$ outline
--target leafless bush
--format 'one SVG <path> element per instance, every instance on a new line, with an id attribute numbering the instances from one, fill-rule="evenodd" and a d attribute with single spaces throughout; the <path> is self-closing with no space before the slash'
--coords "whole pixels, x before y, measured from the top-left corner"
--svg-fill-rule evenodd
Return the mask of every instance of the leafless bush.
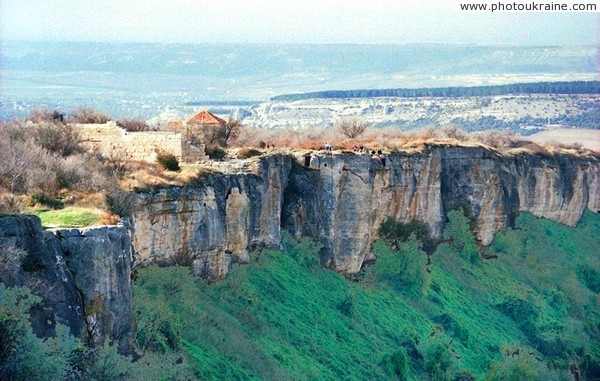
<path id="1" fill-rule="evenodd" d="M 129 165 L 128 161 L 124 159 L 116 153 L 114 153 L 103 158 L 105 165 L 108 171 L 109 176 L 111 176 L 120 179 L 129 171 Z"/>
<path id="2" fill-rule="evenodd" d="M 441 135 L 451 139 L 453 139 L 461 141 L 465 141 L 469 140 L 469 136 L 468 133 L 461 129 L 455 126 L 445 126 L 445 127 L 441 129 Z"/>
<path id="3" fill-rule="evenodd" d="M 26 141 L 28 138 L 28 130 L 22 122 L 14 120 L 7 122 L 0 122 L 0 138 L 5 140 L 16 141 Z"/>
<path id="4" fill-rule="evenodd" d="M 118 126 L 124 129 L 129 132 L 136 132 L 149 131 L 151 130 L 147 123 L 140 119 L 120 119 L 116 122 L 117 126 Z"/>
<path id="5" fill-rule="evenodd" d="M 17 193 L 33 193 L 38 192 L 55 193 L 61 189 L 82 190 L 87 191 L 101 189 L 106 181 L 107 176 L 103 174 L 103 165 L 89 155 L 75 154 L 68 157 L 63 157 L 51 152 L 39 145 L 35 144 L 34 139 L 25 141 L 13 140 L 6 133 L 0 133 L 0 182 L 0 186 Z"/>
<path id="6" fill-rule="evenodd" d="M 579 142 L 561 143 L 563 142 L 551 142 L 549 143 L 559 148 L 569 150 L 574 150 L 579 152 L 584 150 L 583 144 Z"/>
<path id="7" fill-rule="evenodd" d="M 261 156 L 262 152 L 256 149 L 250 148 L 244 147 L 246 148 L 241 148 L 237 153 L 237 157 L 241 159 L 245 159 L 256 156 Z"/>
<path id="8" fill-rule="evenodd" d="M 22 142 L 20 141 L 13 141 L 5 135 L 0 137 L 0 161 L 3 165 L 0 165 L 0 180 L 3 186 L 13 192 L 25 192 L 27 185 L 32 183 L 28 179 L 30 172 L 38 168 L 47 168 L 51 159 L 45 150 L 29 141 Z M 39 183 L 41 187 L 44 182 Z"/>
<path id="9" fill-rule="evenodd" d="M 106 168 L 94 157 L 88 154 L 82 154 L 80 155 L 73 155 L 58 162 L 56 166 L 57 182 L 60 189 L 67 189 L 85 191 L 99 191 L 117 181 L 112 179 Z"/>
<path id="10" fill-rule="evenodd" d="M 107 210 L 116 215 L 122 217 L 127 217 L 131 215 L 133 211 L 135 204 L 135 198 L 134 194 L 122 190 L 117 187 L 111 187 L 108 191 L 105 197 L 105 202 Z"/>
<path id="11" fill-rule="evenodd" d="M 64 120 L 64 114 L 56 110 L 44 107 L 38 107 L 32 109 L 29 113 L 27 119 L 28 120 L 35 123 L 42 123 L 46 122 L 55 123 L 62 123 Z"/>
<path id="12" fill-rule="evenodd" d="M 9 194 L 4 194 L 0 195 L 0 215 L 6 214 L 11 215 L 21 214 L 23 211 L 23 205 L 19 198 L 13 194 L 7 193 Z"/>
<path id="13" fill-rule="evenodd" d="M 69 121 L 74 123 L 91 124 L 103 124 L 110 121 L 110 117 L 106 114 L 102 112 L 89 107 L 80 107 L 75 109 L 70 116 Z"/>
<path id="14" fill-rule="evenodd" d="M 470 138 L 481 143 L 497 149 L 502 149 L 515 148 L 519 146 L 523 139 L 519 139 L 514 133 L 507 131 L 491 131 L 487 132 L 475 134 L 471 134 Z"/>
<path id="15" fill-rule="evenodd" d="M 352 139 L 356 138 L 362 134 L 367 129 L 367 124 L 363 120 L 356 118 L 350 119 L 343 119 L 338 122 L 337 127 L 340 133 L 349 138 Z"/>
<path id="16" fill-rule="evenodd" d="M 31 128 L 31 132 L 34 142 L 38 145 L 50 152 L 56 153 L 64 157 L 71 155 L 75 153 L 84 152 L 80 144 L 81 140 L 80 136 L 76 130 L 71 125 L 67 125 L 51 123 L 45 123 L 41 123 L 36 126 Z"/>

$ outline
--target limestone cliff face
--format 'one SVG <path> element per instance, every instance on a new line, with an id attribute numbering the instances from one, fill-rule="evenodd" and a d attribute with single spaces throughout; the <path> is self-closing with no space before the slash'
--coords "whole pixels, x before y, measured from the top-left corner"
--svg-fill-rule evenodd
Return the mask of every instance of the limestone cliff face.
<path id="1" fill-rule="evenodd" d="M 378 225 L 389 216 L 402 222 L 417 219 L 426 222 L 435 238 L 441 238 L 447 212 L 460 207 L 472 218 L 476 235 L 483 246 L 491 243 L 496 232 L 512 225 L 519 211 L 528 211 L 538 216 L 552 219 L 564 224 L 575 226 L 586 208 L 598 213 L 599 199 L 599 164 L 597 158 L 580 158 L 565 155 L 545 156 L 526 154 L 503 156 L 483 148 L 430 147 L 417 154 L 395 153 L 387 156 L 384 165 L 381 159 L 364 155 L 346 154 L 313 156 L 308 167 L 304 158 L 298 158 L 292 167 L 283 213 L 283 226 L 297 236 L 306 235 L 318 238 L 323 243 L 322 258 L 327 266 L 337 271 L 347 273 L 357 272 L 365 260 L 369 259 L 369 244 L 375 238 Z"/>
<path id="2" fill-rule="evenodd" d="M 521 210 L 572 226 L 576 225 L 587 207 L 596 213 L 600 208 L 599 162 L 597 157 L 580 158 L 567 155 L 544 156 L 531 154 L 503 155 L 481 147 L 430 147 L 419 153 L 394 153 L 386 156 L 385 165 L 380 158 L 350 153 L 291 157 L 286 155 L 274 155 L 262 158 L 249 173 L 213 174 L 203 177 L 203 186 L 166 188 L 153 193 L 139 195 L 139 202 L 133 217 L 134 233 L 133 240 L 138 266 L 151 263 L 188 265 L 198 275 L 213 281 L 225 277 L 232 262 L 248 262 L 248 249 L 260 246 L 280 246 L 282 228 L 297 236 L 311 236 L 323 243 L 321 254 L 324 264 L 334 270 L 345 273 L 358 272 L 365 261 L 370 259 L 369 246 L 376 235 L 379 224 L 389 217 L 406 222 L 415 219 L 425 221 L 435 238 L 441 238 L 448 211 L 461 207 L 474 223 L 475 234 L 483 246 L 489 244 L 497 231 L 510 227 Z"/>
<path id="3" fill-rule="evenodd" d="M 121 352 L 126 353 L 131 346 L 134 335 L 134 323 L 132 309 L 131 274 L 133 261 L 130 231 L 120 226 L 80 229 L 56 230 L 56 235 L 63 249 L 63 254 L 68 269 L 72 275 L 75 285 L 81 296 L 85 321 L 86 337 L 95 345 L 103 344 L 107 337 L 117 343 Z"/>
<path id="4" fill-rule="evenodd" d="M 133 242 L 136 252 L 137 264 L 142 266 L 151 263 L 166 265 L 174 264 L 191 266 L 194 273 L 213 281 L 224 277 L 233 261 L 245 262 L 249 261 L 247 249 L 260 246 L 277 247 L 281 245 L 281 212 L 284 201 L 283 197 L 292 160 L 288 155 L 274 155 L 262 159 L 250 173 L 205 175 L 202 186 L 190 187 L 174 187 L 162 189 L 157 192 L 138 195 L 138 203 L 132 218 L 134 227 Z"/>
<path id="5" fill-rule="evenodd" d="M 107 340 L 116 341 L 122 354 L 128 352 L 133 339 L 134 329 L 131 300 L 131 267 L 132 259 L 131 240 L 128 230 L 122 227 L 113 227 L 43 231 L 39 218 L 32 216 L 0 218 L 0 281 L 8 286 L 27 286 L 43 300 L 31 310 L 31 323 L 36 334 L 45 337 L 54 335 L 56 323 L 60 323 L 69 327 L 72 334 L 94 345 L 103 343 Z"/>
<path id="6" fill-rule="evenodd" d="M 385 167 L 380 159 L 372 159 L 369 155 L 353 155 L 313 156 L 308 168 L 296 162 L 291 171 L 289 186 L 286 192 L 286 202 L 284 210 L 284 227 L 297 236 L 306 235 L 320 238 L 323 243 L 322 258 L 327 266 L 339 272 L 357 272 L 369 254 L 368 248 L 381 222 L 389 216 L 401 221 L 417 218 L 427 222 L 436 236 L 440 234 L 443 221 L 443 210 L 440 195 L 440 163 L 439 152 L 431 152 L 425 155 L 411 156 L 398 154 L 387 157 Z"/>
<path id="7" fill-rule="evenodd" d="M 194 273 L 211 281 L 224 278 L 233 262 L 245 263 L 250 260 L 248 252 L 256 247 L 280 247 L 282 228 L 297 236 L 310 236 L 322 243 L 321 259 L 327 267 L 342 273 L 358 272 L 365 261 L 372 259 L 368 249 L 382 221 L 389 217 L 406 222 L 416 218 L 427 223 L 434 237 L 441 238 L 448 211 L 461 207 L 474 223 L 474 230 L 481 244 L 488 245 L 497 231 L 512 225 L 518 212 L 525 211 L 572 226 L 577 224 L 586 208 L 600 213 L 600 160 L 596 155 L 584 158 L 566 155 L 545 156 L 532 154 L 504 155 L 482 148 L 429 147 L 418 153 L 392 153 L 384 159 L 349 153 L 292 157 L 280 154 L 260 158 L 250 170 L 231 174 L 214 173 L 204 176 L 201 184 L 191 187 L 169 187 L 150 193 L 137 194 L 137 205 L 131 219 L 131 230 L 121 226 L 43 231 L 38 217 L 0 217 L 0 282 L 10 286 L 28 285 L 43 301 L 31 311 L 33 331 L 42 336 L 53 336 L 57 322 L 69 326 L 73 334 L 95 345 L 109 340 L 117 342 L 122 353 L 129 351 L 134 333 L 134 320 L 132 315 L 131 274 L 133 265 L 142 266 L 150 264 L 190 266 Z"/>

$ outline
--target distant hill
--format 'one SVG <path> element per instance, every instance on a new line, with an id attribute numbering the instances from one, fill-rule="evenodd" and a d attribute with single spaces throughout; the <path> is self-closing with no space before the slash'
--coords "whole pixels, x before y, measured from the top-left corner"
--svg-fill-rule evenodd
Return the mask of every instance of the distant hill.
<path id="1" fill-rule="evenodd" d="M 446 75 L 477 74 L 594 72 L 596 68 L 595 46 L 545 47 L 510 47 L 434 44 L 370 45 L 337 44 L 333 45 L 297 44 L 282 45 L 274 44 L 190 44 L 59 42 L 2 42 L 2 67 L 7 70 L 28 70 L 58 72 L 81 71 L 92 71 L 214 76 L 222 78 L 299 73 L 312 74 L 326 77 L 333 73 L 349 76 L 374 73 L 386 74 L 402 72 L 406 75 L 427 74 L 437 76 Z"/>
<path id="2" fill-rule="evenodd" d="M 24 116 L 33 105 L 43 104 L 66 111 L 83 104 L 104 110 L 115 117 L 154 117 L 174 107 L 187 114 L 186 102 L 204 103 L 214 101 L 266 101 L 279 94 L 319 92 L 331 89 L 346 90 L 376 88 L 432 88 L 456 86 L 482 86 L 529 82 L 594 80 L 597 72 L 596 46 L 532 47 L 426 44 L 389 45 L 245 44 L 197 44 L 32 42 L 0 41 L 0 64 L 3 70 L 0 85 L 0 119 Z"/>
<path id="3" fill-rule="evenodd" d="M 281 95 L 272 98 L 271 101 L 283 101 L 298 100 L 320 98 L 362 98 L 385 97 L 401 97 L 405 98 L 426 97 L 454 97 L 477 96 L 486 96 L 516 94 L 600 94 L 600 81 L 574 81 L 572 82 L 549 82 L 521 83 L 505 85 L 488 86 L 458 87 L 429 88 L 407 89 L 375 89 L 353 90 L 335 90 L 307 93 Z"/>

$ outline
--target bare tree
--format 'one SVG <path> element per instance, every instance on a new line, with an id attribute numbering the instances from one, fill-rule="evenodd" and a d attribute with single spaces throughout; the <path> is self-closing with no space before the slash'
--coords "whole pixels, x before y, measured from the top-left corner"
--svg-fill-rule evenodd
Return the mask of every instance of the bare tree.
<path id="1" fill-rule="evenodd" d="M 231 141 L 239 137 L 243 127 L 241 121 L 230 116 L 228 120 L 223 126 L 224 130 L 224 142 L 227 146 Z"/>
<path id="2" fill-rule="evenodd" d="M 337 127 L 340 132 L 347 137 L 352 139 L 357 137 L 361 135 L 367 128 L 367 124 L 363 120 L 356 118 L 350 119 L 343 119 L 338 122 Z"/>

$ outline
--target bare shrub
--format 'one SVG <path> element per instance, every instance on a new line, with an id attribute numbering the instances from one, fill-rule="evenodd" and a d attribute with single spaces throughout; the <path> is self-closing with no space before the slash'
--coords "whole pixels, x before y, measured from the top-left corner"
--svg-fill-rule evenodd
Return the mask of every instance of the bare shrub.
<path id="1" fill-rule="evenodd" d="M 28 138 L 28 130 L 23 123 L 15 120 L 7 122 L 0 122 L 0 131 L 1 135 L 0 139 L 11 141 L 26 141 Z"/>
<path id="2" fill-rule="evenodd" d="M 46 107 L 36 107 L 31 110 L 28 115 L 26 119 L 32 122 L 37 123 L 42 123 L 46 122 L 55 123 L 62 123 L 64 120 L 64 114 L 55 109 L 51 109 Z"/>
<path id="3" fill-rule="evenodd" d="M 106 167 L 109 175 L 114 177 L 120 179 L 129 171 L 129 164 L 128 160 L 124 159 L 116 153 L 113 153 L 103 158 Z"/>
<path id="4" fill-rule="evenodd" d="M 338 122 L 337 127 L 340 133 L 349 138 L 353 139 L 361 135 L 367 129 L 367 124 L 363 120 L 356 118 L 350 119 L 343 119 Z"/>
<path id="5" fill-rule="evenodd" d="M 110 176 L 106 173 L 107 169 L 94 157 L 88 154 L 73 155 L 58 162 L 56 166 L 56 171 L 58 186 L 62 189 L 67 189 L 85 191 L 99 191 L 103 189 L 111 183 Z"/>
<path id="6" fill-rule="evenodd" d="M 78 154 L 71 153 L 67 158 L 49 151 L 36 143 L 36 139 L 30 139 L 25 141 L 14 140 L 4 131 L 0 131 L 0 185 L 14 193 L 34 193 L 38 192 L 55 193 L 62 189 L 81 190 L 87 191 L 96 190 L 103 187 L 107 180 L 103 165 L 90 155 Z M 72 148 L 69 138 L 63 146 L 61 153 L 69 152 Z M 39 136 L 48 136 L 44 134 L 37 135 L 38 129 L 32 126 L 30 133 Z M 44 126 L 44 131 L 52 131 L 52 136 L 57 136 L 53 133 L 58 126 L 54 125 L 46 130 Z M 48 143 L 52 139 L 37 138 L 38 142 Z"/>
<path id="7" fill-rule="evenodd" d="M 26 193 L 43 192 L 55 193 L 59 191 L 61 187 L 58 180 L 57 174 L 55 170 L 56 165 L 56 161 L 49 157 L 48 158 L 49 160 L 45 163 L 43 165 L 39 163 L 24 170 L 25 174 L 25 182 L 22 191 Z"/>
<path id="8" fill-rule="evenodd" d="M 470 137 L 472 139 L 480 142 L 491 147 L 498 149 L 502 149 L 515 148 L 521 145 L 522 139 L 519 139 L 514 133 L 507 131 L 492 131 L 476 134 L 471 134 Z"/>
<path id="9" fill-rule="evenodd" d="M 70 116 L 69 121 L 74 123 L 91 124 L 104 124 L 112 119 L 106 114 L 102 112 L 92 108 L 88 107 L 79 107 L 72 112 Z"/>
<path id="10" fill-rule="evenodd" d="M 4 194 L 0 195 L 0 215 L 4 215 L 6 214 L 11 215 L 22 214 L 24 206 L 21 201 L 18 197 L 14 195 L 9 193 L 10 194 Z"/>
<path id="11" fill-rule="evenodd" d="M 466 141 L 470 138 L 469 137 L 468 133 L 461 129 L 457 127 L 452 125 L 453 126 L 445 126 L 445 127 L 441 129 L 441 135 L 451 139 L 453 139 L 461 141 Z"/>
<path id="12" fill-rule="evenodd" d="M 40 146 L 50 152 L 56 153 L 64 157 L 71 155 L 75 153 L 83 152 L 81 145 L 81 139 L 79 134 L 72 126 L 52 123 L 42 123 L 30 129 L 31 131 L 32 137 L 36 145 Z"/>
<path id="13" fill-rule="evenodd" d="M 135 204 L 135 195 L 129 192 L 124 191 L 117 187 L 111 187 L 107 192 L 105 199 L 105 205 L 107 210 L 116 215 L 120 217 L 127 217 L 131 215 L 133 211 Z"/>
<path id="14" fill-rule="evenodd" d="M 52 164 L 53 160 L 51 156 L 42 148 L 29 141 L 13 141 L 5 137 L 0 137 L 0 168 L 0 181 L 3 186 L 13 192 L 25 192 L 28 187 L 32 185 L 32 181 L 27 179 L 31 173 L 40 168 L 47 170 Z M 47 179 L 42 176 L 37 176 L 41 178 L 38 183 L 34 188 L 46 186 L 48 187 L 52 186 L 52 179 Z"/>
<path id="15" fill-rule="evenodd" d="M 247 148 L 241 148 L 237 153 L 237 157 L 241 159 L 246 159 L 252 157 L 259 156 L 263 153 L 262 152 L 256 149 L 245 147 Z"/>
<path id="16" fill-rule="evenodd" d="M 559 148 L 569 150 L 576 150 L 574 151 L 580 152 L 584 151 L 583 143 L 577 142 L 564 143 L 560 142 L 550 142 L 550 144 L 554 145 Z"/>
<path id="17" fill-rule="evenodd" d="M 163 169 L 171 171 L 180 171 L 179 161 L 176 156 L 169 152 L 161 150 L 157 151 L 156 161 Z"/>
<path id="18" fill-rule="evenodd" d="M 140 119 L 120 119 L 116 122 L 117 126 L 118 126 L 124 129 L 129 132 L 137 132 L 150 131 L 151 129 L 146 122 Z"/>

